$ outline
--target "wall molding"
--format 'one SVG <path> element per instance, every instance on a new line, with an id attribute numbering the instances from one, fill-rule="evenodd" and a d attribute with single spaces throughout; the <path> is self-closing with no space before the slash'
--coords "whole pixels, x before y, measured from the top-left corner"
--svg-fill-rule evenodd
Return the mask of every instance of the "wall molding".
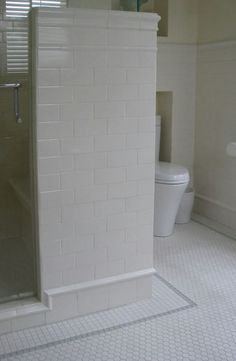
<path id="1" fill-rule="evenodd" d="M 235 220 L 236 218 L 236 209 L 233 208 L 225 204 L 202 195 L 197 193 L 195 197 L 195 201 L 194 210 L 195 214 L 198 214 L 198 216 L 208 219 L 210 223 L 215 223 L 218 224 L 214 226 L 214 229 L 233 238 L 236 236 Z M 225 230 L 224 232 L 217 229 L 222 226 Z"/>
<path id="2" fill-rule="evenodd" d="M 200 224 L 204 225 L 209 228 L 222 234 L 235 240 L 236 240 L 236 230 L 234 230 L 208 218 L 203 216 L 196 213 L 193 213 L 191 219 Z"/>
<path id="3" fill-rule="evenodd" d="M 86 290 L 93 288 L 101 287 L 133 280 L 138 279 L 144 277 L 151 276 L 157 271 L 153 268 L 146 269 L 137 271 L 118 275 L 101 279 L 98 279 L 86 282 L 71 285 L 52 289 L 46 290 L 44 292 L 45 298 L 44 302 L 48 305 L 49 309 L 53 309 L 53 297 L 67 294 L 74 293 Z"/>

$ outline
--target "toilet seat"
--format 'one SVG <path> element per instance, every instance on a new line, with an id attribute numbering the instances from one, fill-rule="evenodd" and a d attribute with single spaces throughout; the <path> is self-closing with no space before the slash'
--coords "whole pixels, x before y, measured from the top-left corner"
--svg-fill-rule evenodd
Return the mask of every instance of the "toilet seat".
<path id="1" fill-rule="evenodd" d="M 185 167 L 171 163 L 167 162 L 159 162 L 156 166 L 155 177 L 155 181 L 156 183 L 167 184 L 181 184 L 188 183 L 189 181 L 189 173 L 187 169 Z"/>

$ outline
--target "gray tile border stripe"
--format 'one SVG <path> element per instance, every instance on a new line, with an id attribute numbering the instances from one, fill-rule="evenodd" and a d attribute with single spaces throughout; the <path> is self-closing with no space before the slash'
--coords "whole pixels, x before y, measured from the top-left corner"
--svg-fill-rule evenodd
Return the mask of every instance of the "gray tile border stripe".
<path id="1" fill-rule="evenodd" d="M 117 325 L 93 331 L 87 332 L 86 333 L 73 336 L 60 340 L 50 342 L 16 351 L 15 351 L 0 355 L 0 360 L 5 360 L 12 357 L 21 355 L 59 345 L 95 336 L 113 331 L 121 328 L 125 328 L 134 325 L 169 315 L 189 309 L 198 305 L 167 281 L 155 272 L 154 276 L 158 278 L 162 282 L 181 298 L 188 303 L 188 305 L 179 307 L 178 308 L 163 312 L 158 314 L 140 318 L 140 319 Z"/>

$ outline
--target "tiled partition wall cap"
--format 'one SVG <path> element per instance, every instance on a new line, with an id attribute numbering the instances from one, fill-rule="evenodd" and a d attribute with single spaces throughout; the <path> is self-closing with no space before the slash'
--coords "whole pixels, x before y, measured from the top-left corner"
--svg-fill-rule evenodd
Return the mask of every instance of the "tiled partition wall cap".
<path id="1" fill-rule="evenodd" d="M 46 323 L 123 304 L 147 297 L 151 292 L 151 275 L 153 271 L 153 215 L 155 148 L 156 53 L 156 34 L 159 17 L 153 14 L 147 14 L 75 9 L 53 10 L 37 10 L 33 14 L 34 37 L 33 46 L 33 71 L 36 112 L 34 123 L 36 127 L 37 167 L 39 211 L 39 238 L 42 292 L 52 310 L 46 313 Z"/>

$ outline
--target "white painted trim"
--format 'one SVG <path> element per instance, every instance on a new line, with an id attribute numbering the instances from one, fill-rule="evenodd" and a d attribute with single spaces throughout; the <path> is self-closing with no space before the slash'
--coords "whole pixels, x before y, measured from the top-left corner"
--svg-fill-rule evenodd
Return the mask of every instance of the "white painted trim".
<path id="1" fill-rule="evenodd" d="M 214 42 L 206 43 L 200 44 L 202 43 L 197 44 L 199 50 L 205 50 L 214 48 L 231 47 L 235 47 L 236 45 L 236 40 L 225 40 L 227 41 Z"/>
<path id="2" fill-rule="evenodd" d="M 2 310 L 0 305 L 0 327 L 1 325 L 1 321 L 10 320 L 19 317 L 23 317 L 40 313 L 49 311 L 50 309 L 42 303 L 40 303 L 36 298 L 34 303 L 33 300 L 31 304 L 27 303 L 28 301 L 26 300 L 24 305 L 24 301 L 15 302 L 13 307 L 10 302 L 9 305 L 5 304 L 3 309 Z"/>
<path id="3" fill-rule="evenodd" d="M 236 240 L 236 230 L 233 230 L 233 229 L 223 225 L 206 217 L 200 215 L 195 213 L 193 213 L 191 218 L 196 222 L 204 225 L 211 229 L 212 229 L 222 234 L 235 240 Z"/>
<path id="4" fill-rule="evenodd" d="M 157 271 L 153 268 L 148 268 L 150 269 L 146 269 L 138 271 L 122 274 L 115 276 L 90 281 L 71 285 L 52 289 L 49 290 L 45 290 L 45 294 L 49 297 L 70 293 L 72 293 L 83 290 L 96 287 L 99 287 L 112 284 L 115 283 L 127 281 L 152 275 Z"/>
<path id="5" fill-rule="evenodd" d="M 198 193 L 196 193 L 195 197 L 208 202 L 217 206 L 225 209 L 231 212 L 236 212 L 236 209 L 225 204 L 221 202 L 215 200 L 209 197 L 202 195 Z"/>

